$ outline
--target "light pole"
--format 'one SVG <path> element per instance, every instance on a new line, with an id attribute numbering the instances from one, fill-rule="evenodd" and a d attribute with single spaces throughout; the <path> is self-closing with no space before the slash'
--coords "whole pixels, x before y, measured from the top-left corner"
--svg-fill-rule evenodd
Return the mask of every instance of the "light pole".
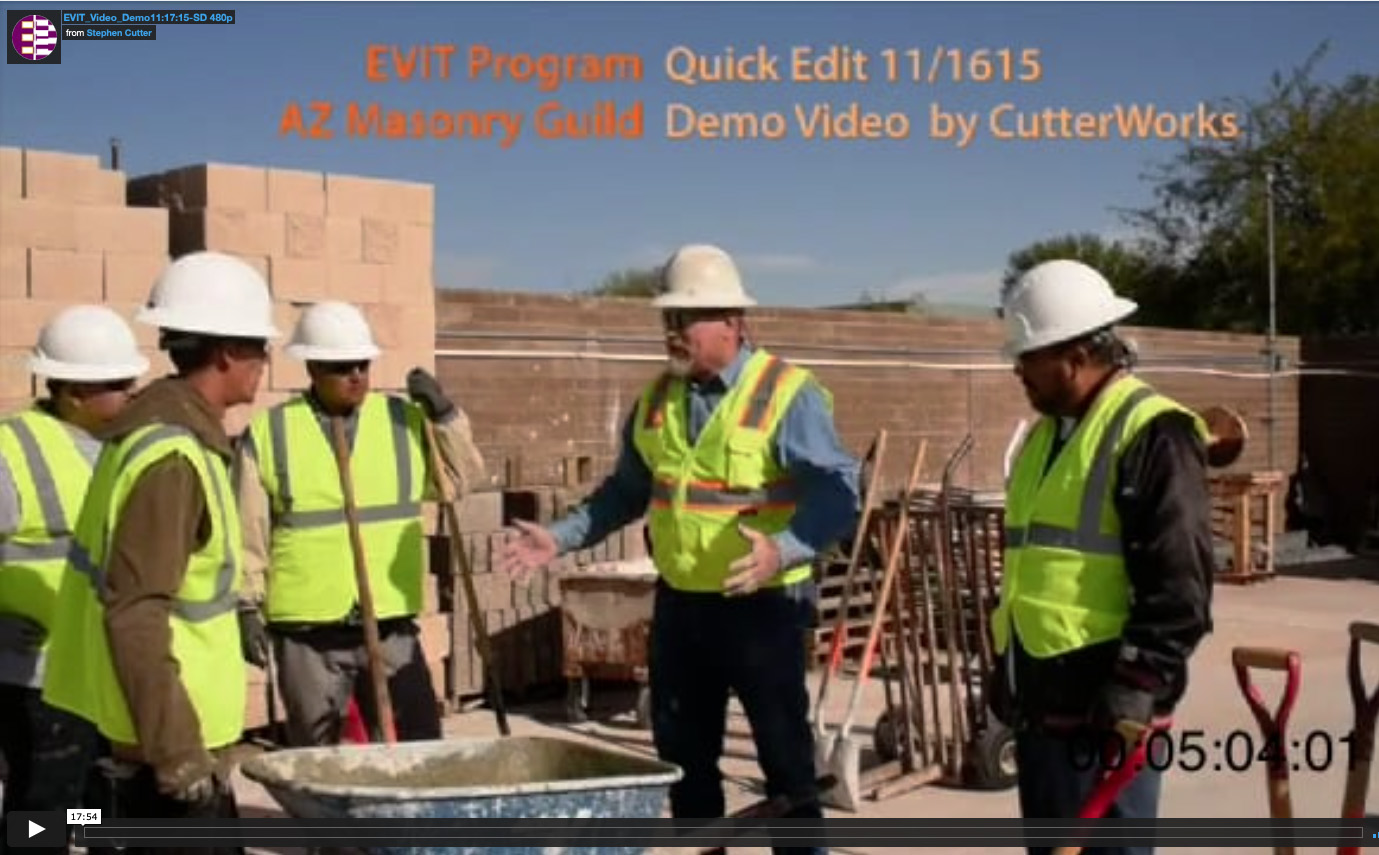
<path id="1" fill-rule="evenodd" d="M 1274 191 L 1275 173 L 1271 163 L 1265 168 L 1266 203 L 1268 306 L 1267 352 L 1268 358 L 1268 432 L 1267 445 L 1268 465 L 1271 472 L 1276 468 L 1276 383 L 1277 359 L 1275 234 L 1274 219 Z"/>

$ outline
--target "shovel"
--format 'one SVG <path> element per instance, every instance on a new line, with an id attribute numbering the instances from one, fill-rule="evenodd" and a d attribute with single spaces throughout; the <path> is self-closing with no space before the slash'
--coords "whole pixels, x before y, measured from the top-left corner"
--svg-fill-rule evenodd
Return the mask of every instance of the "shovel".
<path id="1" fill-rule="evenodd" d="M 896 532 L 889 545 L 887 560 L 880 591 L 873 605 L 873 615 L 860 666 L 844 720 L 834 735 L 828 753 L 827 772 L 837 778 L 838 785 L 821 792 L 821 801 L 826 805 L 855 812 L 860 802 L 860 747 L 850 736 L 859 706 L 861 694 L 869 675 L 877 649 L 882 626 L 887 617 L 887 607 L 902 548 L 907 543 L 908 509 L 918 482 L 927 449 L 927 440 L 921 440 L 918 445 L 906 487 L 901 497 Z"/>
<path id="2" fill-rule="evenodd" d="M 1365 814 L 1370 771 L 1373 756 L 1376 719 L 1379 714 L 1379 688 L 1367 696 L 1361 666 L 1361 642 L 1379 644 L 1379 625 L 1362 622 L 1352 622 L 1349 627 L 1350 641 L 1348 665 L 1348 679 L 1355 715 L 1350 747 L 1351 755 L 1345 787 L 1342 811 L 1342 820 L 1363 819 Z M 1359 855 L 1360 846 L 1340 846 L 1337 855 Z"/>
<path id="3" fill-rule="evenodd" d="M 1293 814 L 1285 733 L 1299 689 L 1301 662 L 1300 655 L 1294 651 L 1264 648 L 1234 648 L 1232 658 L 1238 681 L 1247 702 L 1259 725 L 1271 761 L 1266 768 L 1270 814 L 1274 820 L 1292 820 Z M 1275 713 L 1271 716 L 1258 689 L 1250 680 L 1249 673 L 1250 668 L 1285 671 L 1287 678 L 1283 694 Z M 1276 855 L 1295 855 L 1295 846 L 1274 846 Z"/>
<path id="4" fill-rule="evenodd" d="M 1159 732 L 1167 732 L 1171 726 L 1171 721 L 1164 719 L 1154 722 L 1143 731 L 1124 759 L 1117 763 L 1118 751 L 1113 749 L 1105 752 L 1110 755 L 1106 762 L 1107 770 L 1083 804 L 1078 817 L 1085 820 L 1099 819 L 1105 816 L 1119 796 L 1145 766 L 1153 739 Z M 1053 855 L 1080 855 L 1084 847 L 1079 845 L 1057 847 Z"/>
<path id="5" fill-rule="evenodd" d="M 815 766 L 819 771 L 825 770 L 832 752 L 832 742 L 827 733 L 823 720 L 824 705 L 831 679 L 841 665 L 853 591 L 861 554 L 866 546 L 872 513 L 875 505 L 887 434 L 884 429 L 879 431 L 866 458 L 872 464 L 872 476 L 869 481 L 847 568 L 842 598 L 831 641 L 827 664 L 822 677 L 812 716 L 815 733 Z"/>
<path id="6" fill-rule="evenodd" d="M 397 739 L 394 716 L 381 649 L 381 645 L 354 495 L 349 452 L 342 419 L 337 416 L 331 418 L 332 436 L 353 557 L 358 596 L 362 617 L 372 696 L 376 713 L 371 735 L 372 741 L 394 743 Z"/>

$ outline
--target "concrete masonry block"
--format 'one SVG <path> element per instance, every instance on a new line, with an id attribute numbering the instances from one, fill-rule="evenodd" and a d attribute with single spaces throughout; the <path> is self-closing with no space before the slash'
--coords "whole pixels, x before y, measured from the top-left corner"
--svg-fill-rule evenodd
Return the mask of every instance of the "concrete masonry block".
<path id="1" fill-rule="evenodd" d="M 61 310 L 70 304 L 66 302 L 30 298 L 22 300 L 12 299 L 0 300 L 0 318 L 5 319 L 0 325 L 0 348 L 20 348 L 27 349 L 33 346 L 43 325 Z"/>
<path id="2" fill-rule="evenodd" d="M 268 168 L 267 173 L 267 210 L 271 212 L 324 216 L 326 212 L 326 185 L 324 173 L 308 171 Z"/>
<path id="3" fill-rule="evenodd" d="M 81 252 L 65 250 L 33 249 L 30 254 L 30 291 L 33 298 L 70 303 L 100 303 L 104 298 L 104 255 L 100 252 Z"/>
<path id="4" fill-rule="evenodd" d="M 368 217 L 404 223 L 431 224 L 434 220 L 434 189 L 432 185 L 347 175 L 327 174 L 326 179 L 326 202 L 328 215 L 362 218 Z"/>
<path id="5" fill-rule="evenodd" d="M 16 147 L 0 147 L 0 197 L 7 198 L 22 198 L 24 179 L 23 150 Z"/>
<path id="6" fill-rule="evenodd" d="M 273 354 L 273 358 L 269 367 L 268 388 L 275 392 L 299 392 L 309 387 L 310 379 L 304 363 L 279 351 Z M 290 327 L 283 332 L 290 334 Z"/>
<path id="7" fill-rule="evenodd" d="M 383 270 L 381 265 L 338 263 L 327 263 L 327 294 L 332 298 L 361 305 L 381 302 L 383 293 Z"/>
<path id="8" fill-rule="evenodd" d="M 104 300 L 113 303 L 140 303 L 147 300 L 154 282 L 169 262 L 165 254 L 133 254 L 118 252 L 105 252 L 104 257 Z"/>
<path id="9" fill-rule="evenodd" d="M 403 315 L 401 306 L 387 303 L 377 303 L 361 307 L 368 321 L 376 342 L 381 349 L 385 350 L 400 346 L 405 341 L 422 334 L 419 330 L 402 328 L 401 323 Z"/>
<path id="10" fill-rule="evenodd" d="M 362 225 L 362 244 L 363 260 L 368 263 L 379 264 L 393 264 L 398 260 L 399 246 L 399 225 L 392 221 L 373 219 L 364 219 Z"/>
<path id="11" fill-rule="evenodd" d="M 243 209 L 209 208 L 202 210 L 171 212 L 173 250 L 177 255 L 204 249 L 247 255 L 280 256 L 285 255 L 285 215 Z"/>
<path id="12" fill-rule="evenodd" d="M 160 208 L 131 208 L 120 206 L 83 206 L 70 209 L 73 213 L 76 227 L 75 248 L 82 251 L 97 252 L 113 251 L 135 254 L 159 255 L 167 253 L 169 244 L 169 212 Z"/>
<path id="13" fill-rule="evenodd" d="M 29 352 L 27 348 L 7 347 L 0 349 L 0 399 L 11 400 L 29 398 L 35 393 L 34 380 L 28 369 L 27 362 Z"/>
<path id="14" fill-rule="evenodd" d="M 282 301 L 314 302 L 327 298 L 328 292 L 327 264 L 322 261 L 274 257 L 269 259 L 270 283 L 275 300 Z"/>
<path id="15" fill-rule="evenodd" d="M 43 200 L 0 198 L 0 246 L 72 250 L 78 248 L 78 209 L 71 206 Z"/>
<path id="16" fill-rule="evenodd" d="M 326 259 L 333 262 L 354 263 L 363 261 L 363 224 L 361 218 L 333 217 L 326 217 Z"/>
<path id="17" fill-rule="evenodd" d="M 324 259 L 326 255 L 327 239 L 326 218 L 320 215 L 297 213 L 286 213 L 285 218 L 285 255 L 290 258 L 311 259 Z"/>
<path id="18" fill-rule="evenodd" d="M 0 246 L 0 299 L 26 299 L 30 296 L 29 289 L 29 249 L 22 247 Z"/>
<path id="19" fill-rule="evenodd" d="M 261 167 L 208 162 L 175 170 L 176 180 L 182 195 L 182 204 L 185 209 L 227 209 L 255 213 L 268 212 L 268 169 Z"/>
<path id="20" fill-rule="evenodd" d="M 147 354 L 156 351 L 159 336 L 156 328 L 135 320 L 147 297 L 147 291 L 142 295 L 131 301 L 116 302 L 107 300 L 107 305 L 120 314 L 129 325 L 135 337 L 136 342 L 140 349 Z"/>
<path id="21" fill-rule="evenodd" d="M 93 203 L 88 197 L 92 194 L 94 176 L 101 171 L 99 157 L 92 155 L 30 149 L 24 149 L 23 157 L 24 177 L 24 197 L 30 199 L 82 204 Z M 113 204 L 123 204 L 123 191 Z"/>
<path id="22" fill-rule="evenodd" d="M 249 265 L 254 269 L 263 277 L 266 282 L 270 281 L 271 265 L 271 261 L 269 257 L 265 255 L 249 255 L 237 253 L 229 253 Z"/>

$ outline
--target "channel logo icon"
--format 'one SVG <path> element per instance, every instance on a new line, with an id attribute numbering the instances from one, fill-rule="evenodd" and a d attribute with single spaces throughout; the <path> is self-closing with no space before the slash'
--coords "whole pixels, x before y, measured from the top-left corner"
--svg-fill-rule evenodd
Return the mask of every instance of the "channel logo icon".
<path id="1" fill-rule="evenodd" d="M 9 36 L 9 48 L 7 54 L 7 64 L 57 64 L 61 62 L 60 12 L 43 10 L 7 10 L 7 21 Z"/>

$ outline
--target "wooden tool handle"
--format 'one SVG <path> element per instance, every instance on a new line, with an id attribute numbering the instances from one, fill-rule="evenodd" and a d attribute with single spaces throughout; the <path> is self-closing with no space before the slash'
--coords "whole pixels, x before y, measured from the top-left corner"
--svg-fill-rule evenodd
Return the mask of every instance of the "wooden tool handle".
<path id="1" fill-rule="evenodd" d="M 347 524 L 353 556 L 358 597 L 361 610 L 370 677 L 377 721 L 373 736 L 376 741 L 380 738 L 389 743 L 395 743 L 397 739 L 393 710 L 387 681 L 369 576 L 354 497 L 350 459 L 343 421 L 340 417 L 334 415 L 331 419 L 332 434 Z"/>
<path id="2" fill-rule="evenodd" d="M 1366 643 L 1379 644 L 1379 624 L 1357 621 L 1351 623 L 1349 627 L 1349 633 L 1352 638 Z"/>
<path id="3" fill-rule="evenodd" d="M 1295 651 L 1272 648 L 1258 648 L 1240 647 L 1232 650 L 1232 661 L 1236 668 L 1254 668 L 1270 670 L 1287 671 L 1294 669 L 1297 655 Z"/>

